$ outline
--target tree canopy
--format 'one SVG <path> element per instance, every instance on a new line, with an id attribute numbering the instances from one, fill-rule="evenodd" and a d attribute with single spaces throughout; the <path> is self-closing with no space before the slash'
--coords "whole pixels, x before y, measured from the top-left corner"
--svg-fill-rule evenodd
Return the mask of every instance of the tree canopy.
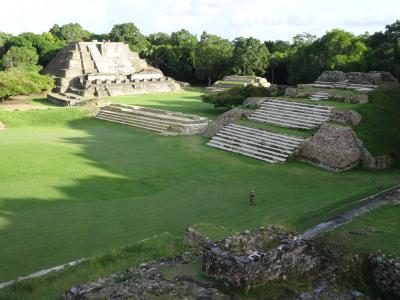
<path id="1" fill-rule="evenodd" d="M 212 80 L 216 80 L 227 73 L 227 71 L 230 67 L 233 55 L 233 46 L 229 40 L 220 38 L 221 37 L 204 32 L 201 37 L 200 41 L 196 47 L 195 58 L 195 67 L 198 77 L 207 79 L 209 86 Z"/>
<path id="2" fill-rule="evenodd" d="M 136 52 L 143 53 L 147 51 L 149 47 L 149 43 L 145 37 L 135 25 L 134 23 L 124 23 L 122 24 L 118 24 L 113 27 L 110 33 L 110 40 L 117 42 L 123 42 L 128 44 L 131 50 Z"/>
<path id="3" fill-rule="evenodd" d="M 256 75 L 266 77 L 273 83 L 282 84 L 294 84 L 314 81 L 323 70 L 359 71 L 364 72 L 373 70 L 390 72 L 400 79 L 400 20 L 388 25 L 383 31 L 358 35 L 339 29 L 330 30 L 319 38 L 309 33 L 300 33 L 293 37 L 292 41 L 260 41 L 253 37 L 239 37 L 231 41 L 204 31 L 199 40 L 196 35 L 184 29 L 169 34 L 161 32 L 144 35 L 134 23 L 116 24 L 109 33 L 93 34 L 77 23 L 71 23 L 60 26 L 56 24 L 47 32 L 40 34 L 27 32 L 14 36 L 0 31 L 0 68 L 4 69 L 12 67 L 38 65 L 44 68 L 62 47 L 71 42 L 88 41 L 93 39 L 118 41 L 128 44 L 131 50 L 137 52 L 151 64 L 160 69 L 167 75 L 179 80 L 194 83 L 208 84 L 227 74 L 248 75 Z"/>

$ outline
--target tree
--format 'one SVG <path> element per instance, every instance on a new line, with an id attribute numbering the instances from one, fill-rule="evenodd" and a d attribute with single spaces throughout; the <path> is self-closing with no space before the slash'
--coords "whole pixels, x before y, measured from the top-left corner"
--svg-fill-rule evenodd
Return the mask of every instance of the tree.
<path id="1" fill-rule="evenodd" d="M 269 52 L 265 44 L 256 39 L 251 37 L 247 38 L 239 37 L 241 38 L 236 38 L 233 42 L 234 46 L 233 55 L 233 72 L 238 75 L 254 75 L 263 76 L 266 72 L 268 66 L 268 62 Z"/>
<path id="2" fill-rule="evenodd" d="M 132 51 L 137 52 L 141 54 L 145 54 L 150 46 L 149 42 L 147 41 L 145 37 L 135 25 L 134 23 L 124 23 L 122 24 L 118 24 L 113 27 L 110 33 L 110 37 L 112 41 L 118 42 L 122 42 L 127 43 Z"/>
<path id="3" fill-rule="evenodd" d="M 53 58 L 57 51 L 65 45 L 65 43 L 57 38 L 52 33 L 48 32 L 41 34 L 37 34 L 26 32 L 14 37 L 8 39 L 4 47 L 6 51 L 12 47 L 21 47 L 34 48 L 39 56 L 39 64 L 44 66 Z"/>
<path id="4" fill-rule="evenodd" d="M 366 58 L 368 69 L 373 70 L 385 70 L 390 72 L 399 79 L 400 77 L 400 19 L 394 23 L 386 26 L 385 32 L 377 32 L 367 38 L 366 43 L 368 47 L 368 52 Z"/>
<path id="5" fill-rule="evenodd" d="M 280 40 L 276 41 L 268 41 L 264 43 L 268 49 L 270 54 L 269 59 L 269 65 L 267 71 L 267 77 L 270 82 L 278 84 L 287 84 L 288 72 L 288 67 L 290 60 L 291 55 L 293 55 L 292 46 L 289 42 Z"/>
<path id="6" fill-rule="evenodd" d="M 195 68 L 199 78 L 204 80 L 203 76 L 207 77 L 208 85 L 211 85 L 211 81 L 219 78 L 225 73 L 226 73 L 231 64 L 232 57 L 233 53 L 233 47 L 229 40 L 223 39 L 215 35 L 208 34 L 204 31 L 197 46 L 196 50 L 195 61 Z"/>
<path id="7" fill-rule="evenodd" d="M 68 43 L 75 42 L 87 41 L 91 39 L 92 34 L 88 31 L 83 29 L 81 25 L 77 23 L 71 23 L 60 26 L 57 24 L 53 25 L 49 32 L 59 39 L 64 41 Z"/>
<path id="8" fill-rule="evenodd" d="M 38 54 L 34 48 L 26 47 L 22 47 L 12 46 L 1 59 L 0 63 L 3 69 L 6 69 L 16 67 L 29 68 L 37 65 L 39 58 Z"/>
<path id="9" fill-rule="evenodd" d="M 153 46 L 159 46 L 164 45 L 171 44 L 171 37 L 169 34 L 161 32 L 157 32 L 159 33 L 154 33 L 149 35 L 147 38 L 148 42 Z"/>
<path id="10" fill-rule="evenodd" d="M 181 30 L 172 33 L 170 38 L 168 40 L 166 35 L 162 34 L 153 35 L 147 39 L 155 42 L 151 47 L 151 50 L 148 52 L 146 57 L 150 63 L 159 68 L 166 74 L 178 80 L 190 82 L 196 82 L 195 61 L 195 52 L 198 41 L 196 36 L 184 29 Z M 161 44 L 163 39 L 167 44 Z"/>

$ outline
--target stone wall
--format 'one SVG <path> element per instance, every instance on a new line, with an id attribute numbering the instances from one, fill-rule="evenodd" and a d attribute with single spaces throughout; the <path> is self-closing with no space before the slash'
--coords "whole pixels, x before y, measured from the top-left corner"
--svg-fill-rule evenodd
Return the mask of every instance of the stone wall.
<path id="1" fill-rule="evenodd" d="M 400 257 L 388 256 L 382 253 L 378 253 L 369 257 L 372 270 L 372 276 L 376 285 L 381 291 L 385 292 L 390 293 L 397 297 L 400 297 Z"/>
<path id="2" fill-rule="evenodd" d="M 301 240 L 298 235 L 294 233 L 281 233 L 269 238 L 268 229 L 261 228 L 255 231 L 245 233 L 234 238 L 229 238 L 214 244 L 210 244 L 204 247 L 203 252 L 203 270 L 206 276 L 222 281 L 227 285 L 248 289 L 255 286 L 263 283 L 281 278 L 285 278 L 289 273 L 294 272 L 304 273 L 310 271 L 319 266 L 321 262 L 317 250 L 310 241 Z M 236 246 L 232 248 L 231 243 L 235 244 L 234 240 L 241 242 L 238 244 L 244 246 L 240 252 Z M 280 246 L 268 249 L 276 243 Z"/>
<path id="3" fill-rule="evenodd" d="M 330 170 L 339 171 L 348 170 L 360 164 L 362 156 L 362 151 L 359 145 L 357 136 L 351 128 L 339 126 L 331 124 L 323 124 L 313 137 L 305 141 L 301 150 L 300 151 L 300 155 L 302 160 Z"/>
<path id="4" fill-rule="evenodd" d="M 390 167 L 394 161 L 390 156 L 380 156 L 376 157 L 372 156 L 355 133 L 351 127 L 344 127 L 332 124 L 323 124 L 314 136 L 304 142 L 300 152 L 300 156 L 302 160 L 329 170 L 338 171 L 344 171 L 360 165 L 365 168 L 378 170 Z"/>
<path id="5" fill-rule="evenodd" d="M 341 82 L 345 81 L 352 84 L 376 85 L 380 86 L 398 84 L 397 80 L 391 73 L 383 71 L 371 71 L 367 73 L 359 72 L 351 72 L 345 73 L 341 71 L 324 71 L 317 79 L 317 81 L 326 82 Z"/>
<path id="6" fill-rule="evenodd" d="M 212 137 L 225 126 L 229 124 L 233 123 L 243 118 L 247 118 L 252 112 L 251 110 L 246 110 L 235 108 L 225 112 L 219 116 L 213 121 L 209 123 L 205 130 L 205 136 L 208 137 Z"/>
<path id="7" fill-rule="evenodd" d="M 184 242 L 185 244 L 186 245 L 190 247 L 198 247 L 203 246 L 209 243 L 210 241 L 210 239 L 206 236 L 197 231 L 194 228 L 190 227 L 185 230 Z"/>
<path id="8" fill-rule="evenodd" d="M 331 119 L 339 122 L 354 126 L 360 123 L 362 119 L 362 117 L 357 111 L 353 110 L 340 110 L 334 107 L 331 111 Z"/>
<path id="9" fill-rule="evenodd" d="M 368 102 L 368 95 L 363 93 L 355 94 L 346 94 L 340 93 L 340 92 L 333 89 L 324 89 L 323 92 L 327 94 L 329 94 L 329 99 L 330 99 L 347 103 L 354 103 L 363 104 Z M 299 85 L 299 88 L 296 88 L 290 87 L 286 89 L 285 94 L 288 97 L 293 97 L 308 98 L 316 92 L 315 90 L 311 91 L 309 91 L 301 87 L 308 87 L 308 85 Z"/>

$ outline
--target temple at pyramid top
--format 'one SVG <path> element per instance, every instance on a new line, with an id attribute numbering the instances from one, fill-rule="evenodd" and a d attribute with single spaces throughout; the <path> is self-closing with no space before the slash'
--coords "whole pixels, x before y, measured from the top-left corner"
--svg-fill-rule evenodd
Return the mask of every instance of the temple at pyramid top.
<path id="1" fill-rule="evenodd" d="M 60 50 L 50 63 L 45 68 L 44 72 L 55 77 L 56 85 L 54 92 L 65 94 L 73 94 L 81 96 L 90 97 L 128 95 L 140 94 L 158 92 L 168 92 L 180 89 L 180 85 L 172 79 L 164 76 L 160 70 L 149 66 L 145 60 L 140 58 L 136 52 L 132 52 L 126 44 L 119 42 L 94 42 L 84 42 L 72 43 Z"/>

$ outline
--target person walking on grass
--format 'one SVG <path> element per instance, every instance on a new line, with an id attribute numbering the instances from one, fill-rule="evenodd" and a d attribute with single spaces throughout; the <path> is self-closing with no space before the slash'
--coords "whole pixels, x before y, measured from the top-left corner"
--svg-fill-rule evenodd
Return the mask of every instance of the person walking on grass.
<path id="1" fill-rule="evenodd" d="M 249 206 L 254 206 L 255 204 L 255 192 L 254 190 L 250 190 L 249 195 Z"/>

